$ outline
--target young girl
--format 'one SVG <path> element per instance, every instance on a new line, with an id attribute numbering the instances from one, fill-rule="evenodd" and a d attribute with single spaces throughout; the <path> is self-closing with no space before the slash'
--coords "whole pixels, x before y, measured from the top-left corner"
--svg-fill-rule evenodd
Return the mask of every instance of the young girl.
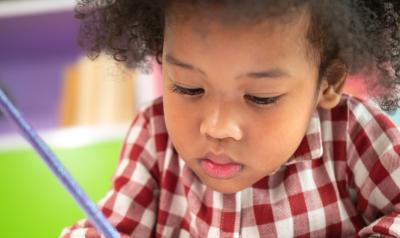
<path id="1" fill-rule="evenodd" d="M 82 5 L 77 10 L 78 16 L 82 21 L 81 42 L 91 53 L 108 52 L 131 67 L 146 67 L 151 57 L 156 57 L 162 67 L 165 94 L 139 113 L 133 123 L 125 142 L 113 181 L 113 187 L 99 204 L 102 211 L 123 237 L 352 237 L 385 236 L 400 237 L 400 130 L 377 107 L 364 101 L 341 93 L 348 75 L 363 74 L 372 97 L 386 110 L 394 110 L 399 106 L 400 62 L 400 24 L 398 0 L 224 0 L 218 1 L 196 0 L 180 1 L 118 0 L 91 10 Z M 101 237 L 88 221 L 82 221 L 63 231 L 62 237 Z"/>

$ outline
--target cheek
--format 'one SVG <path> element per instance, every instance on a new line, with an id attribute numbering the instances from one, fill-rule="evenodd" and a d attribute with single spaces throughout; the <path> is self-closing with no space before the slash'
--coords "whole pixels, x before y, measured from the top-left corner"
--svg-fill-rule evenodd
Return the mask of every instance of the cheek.
<path id="1" fill-rule="evenodd" d="M 187 120 L 185 110 L 186 110 L 185 105 L 181 104 L 177 98 L 171 93 L 165 93 L 163 99 L 165 120 L 168 132 L 171 135 L 179 134 L 180 128 L 186 127 Z"/>
<path id="2" fill-rule="evenodd" d="M 292 105 L 288 104 L 286 106 L 263 118 L 258 119 L 249 130 L 251 134 L 248 143 L 249 152 L 253 154 L 252 158 L 258 158 L 253 161 L 254 164 L 262 164 L 274 167 L 275 166 L 279 166 L 285 162 L 291 157 L 298 147 L 305 135 L 309 121 L 310 115 L 307 109 L 305 109 L 299 114 L 295 109 L 297 104 Z"/>
<path id="3" fill-rule="evenodd" d="M 164 109 L 164 113 L 165 121 L 168 133 L 174 145 L 178 151 L 183 152 L 187 146 L 184 145 L 189 141 L 198 140 L 198 134 L 199 134 L 196 121 L 196 115 L 193 114 L 193 110 L 189 103 L 185 103 L 181 96 L 170 92 L 166 92 L 163 97 Z"/>
<path id="4" fill-rule="evenodd" d="M 273 115 L 269 117 L 254 125 L 250 133 L 250 141 L 248 141 L 250 147 L 253 152 L 259 154 L 263 157 L 274 158 L 281 158 L 285 153 L 288 148 L 286 144 L 290 143 L 290 133 L 288 121 L 286 117 L 278 115 Z"/>

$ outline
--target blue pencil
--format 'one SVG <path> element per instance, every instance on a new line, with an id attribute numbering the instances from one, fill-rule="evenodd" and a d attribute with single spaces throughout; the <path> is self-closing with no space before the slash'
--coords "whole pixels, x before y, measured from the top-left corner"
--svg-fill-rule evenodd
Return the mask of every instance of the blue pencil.
<path id="1" fill-rule="evenodd" d="M 108 238 L 118 238 L 120 237 L 114 227 L 110 224 L 92 201 L 88 197 L 83 190 L 73 178 L 62 164 L 50 149 L 38 135 L 24 118 L 18 110 L 10 101 L 0 88 L 0 108 L 7 117 L 19 128 L 21 133 L 37 152 L 49 168 L 75 200 L 83 211 L 85 212 L 88 218 L 103 235 Z"/>

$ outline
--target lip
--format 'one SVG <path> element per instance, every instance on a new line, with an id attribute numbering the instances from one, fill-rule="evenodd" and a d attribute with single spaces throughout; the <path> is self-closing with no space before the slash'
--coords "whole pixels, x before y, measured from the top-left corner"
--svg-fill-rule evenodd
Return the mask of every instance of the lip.
<path id="1" fill-rule="evenodd" d="M 225 154 L 221 154 L 217 155 L 213 153 L 210 152 L 205 155 L 204 158 L 212 161 L 213 163 L 222 165 L 227 164 L 233 164 L 231 163 L 240 164 L 236 162 L 231 158 L 231 157 Z"/>
<path id="2" fill-rule="evenodd" d="M 208 153 L 200 162 L 200 166 L 207 175 L 215 178 L 222 179 L 227 179 L 231 178 L 235 176 L 242 170 L 243 166 L 242 164 L 238 163 L 237 163 L 231 158 L 227 155 L 222 154 L 220 155 L 216 155 L 212 153 Z"/>

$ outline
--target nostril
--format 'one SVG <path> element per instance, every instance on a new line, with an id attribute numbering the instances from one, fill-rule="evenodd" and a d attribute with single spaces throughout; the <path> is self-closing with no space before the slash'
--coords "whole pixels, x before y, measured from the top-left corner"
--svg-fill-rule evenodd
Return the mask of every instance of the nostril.
<path id="1" fill-rule="evenodd" d="M 217 144 L 219 145 L 220 144 L 222 140 L 208 135 L 206 134 L 205 136 L 207 141 L 212 142 L 212 143 L 217 145 Z"/>

